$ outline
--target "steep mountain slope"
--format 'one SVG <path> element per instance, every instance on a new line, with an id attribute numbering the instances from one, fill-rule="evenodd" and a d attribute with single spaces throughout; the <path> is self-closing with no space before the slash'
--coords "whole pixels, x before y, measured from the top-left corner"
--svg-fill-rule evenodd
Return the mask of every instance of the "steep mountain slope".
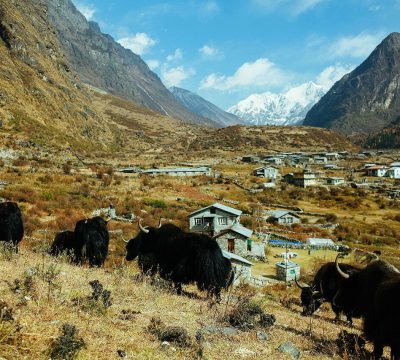
<path id="1" fill-rule="evenodd" d="M 388 125 L 400 115 L 400 33 L 393 33 L 386 37 L 382 42 L 361 65 L 338 81 L 330 90 L 308 113 L 303 124 L 314 126 L 332 128 L 346 134 L 369 133 L 376 131 Z"/>
<path id="2" fill-rule="evenodd" d="M 176 87 L 171 87 L 169 90 L 181 104 L 187 108 L 192 112 L 206 118 L 208 118 L 214 121 L 219 125 L 224 127 L 225 126 L 240 124 L 244 122 L 238 117 L 223 110 L 219 108 L 215 105 L 196 94 L 184 89 Z"/>
<path id="3" fill-rule="evenodd" d="M 296 125 L 301 123 L 309 109 L 324 95 L 325 91 L 323 87 L 312 82 L 308 82 L 297 87 L 291 89 L 285 93 L 279 94 L 268 92 L 260 94 L 254 94 L 230 108 L 227 111 L 238 116 L 250 124 L 255 125 Z"/>
<path id="4" fill-rule="evenodd" d="M 171 117 L 175 117 L 188 122 L 203 124 L 214 126 L 212 122 L 192 113 L 182 106 L 166 88 L 156 74 L 154 74 L 140 57 L 129 50 L 123 47 L 110 36 L 102 33 L 97 23 L 87 21 L 85 17 L 77 10 L 71 0 L 45 0 L 48 6 L 50 20 L 57 30 L 57 34 L 66 57 L 71 66 L 79 75 L 82 81 L 111 93 L 133 100 L 140 105 Z"/>
<path id="5" fill-rule="evenodd" d="M 31 140 L 43 143 L 53 142 L 59 145 L 67 145 L 76 144 L 89 146 L 96 143 L 97 148 L 101 148 L 106 144 L 113 141 L 113 134 L 107 126 L 91 107 L 91 100 L 87 93 L 83 91 L 75 75 L 71 70 L 60 48 L 54 29 L 47 20 L 47 7 L 38 0 L 27 1 L 23 0 L 0 0 L 0 105 L 1 135 L 7 137 L 16 135 L 20 138 L 26 135 Z"/>
<path id="6" fill-rule="evenodd" d="M 369 136 L 367 138 L 365 141 L 361 142 L 362 145 L 369 148 L 378 149 L 400 149 L 400 115 L 398 118 L 386 127 L 376 133 Z"/>

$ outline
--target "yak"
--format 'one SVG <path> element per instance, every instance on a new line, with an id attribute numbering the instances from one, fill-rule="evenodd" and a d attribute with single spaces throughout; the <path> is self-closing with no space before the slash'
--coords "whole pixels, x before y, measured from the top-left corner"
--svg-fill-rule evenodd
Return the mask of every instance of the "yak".
<path id="1" fill-rule="evenodd" d="M 0 241 L 8 242 L 15 246 L 16 251 L 18 251 L 18 244 L 22 239 L 24 235 L 24 231 L 22 215 L 21 211 L 17 204 L 13 202 L 4 202 L 0 204 Z"/>
<path id="2" fill-rule="evenodd" d="M 58 256 L 62 253 L 66 251 L 67 252 L 74 258 L 75 258 L 75 233 L 72 231 L 64 231 L 57 234 L 52 245 L 50 249 L 50 255 L 54 256 Z"/>
<path id="3" fill-rule="evenodd" d="M 376 359 L 381 359 L 383 352 L 383 348 L 388 345 L 391 349 L 391 360 L 400 360 L 400 310 L 399 306 L 400 302 L 400 273 L 398 269 L 385 261 L 381 260 L 373 260 L 366 267 L 361 270 L 356 272 L 350 271 L 344 271 L 339 265 L 338 261 L 340 254 L 336 259 L 336 268 L 338 273 L 341 277 L 338 290 L 333 300 L 334 305 L 363 318 L 363 328 L 366 338 L 374 344 L 374 355 Z"/>
<path id="4" fill-rule="evenodd" d="M 338 289 L 341 277 L 336 270 L 336 266 L 334 262 L 330 262 L 321 266 L 315 275 L 312 284 L 310 285 L 299 283 L 296 277 L 295 281 L 297 285 L 301 290 L 301 300 L 303 308 L 303 315 L 311 315 L 320 307 L 323 302 L 330 302 L 332 309 L 336 315 L 335 320 L 338 321 L 343 310 L 333 304 L 333 299 Z M 358 269 L 348 264 L 344 264 L 343 267 L 346 271 L 358 271 Z M 352 323 L 352 316 L 351 312 L 344 312 L 349 323 Z"/>
<path id="5" fill-rule="evenodd" d="M 139 220 L 140 233 L 134 238 L 130 240 L 126 247 L 127 251 L 126 260 L 130 261 L 138 257 L 143 263 L 144 259 L 148 261 L 145 265 L 145 269 L 158 272 L 163 279 L 173 282 L 178 294 L 182 294 L 182 284 L 196 283 L 199 289 L 207 291 L 209 296 L 220 300 L 220 295 L 221 289 L 227 289 L 233 280 L 232 266 L 229 260 L 225 258 L 217 242 L 213 239 L 206 235 L 184 232 L 178 227 L 172 224 L 165 224 L 158 228 L 144 228 Z"/>
<path id="6" fill-rule="evenodd" d="M 109 242 L 109 233 L 107 227 L 107 221 L 100 217 L 93 217 L 95 218 L 81 220 L 77 222 L 74 230 L 75 242 L 74 250 L 77 261 L 82 263 L 88 260 L 89 266 L 102 266 L 107 258 Z"/>

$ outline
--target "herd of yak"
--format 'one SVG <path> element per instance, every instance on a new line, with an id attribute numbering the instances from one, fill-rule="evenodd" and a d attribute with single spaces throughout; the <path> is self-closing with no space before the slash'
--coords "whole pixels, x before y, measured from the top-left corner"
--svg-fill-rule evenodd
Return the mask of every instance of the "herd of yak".
<path id="1" fill-rule="evenodd" d="M 348 264 L 339 264 L 340 253 L 334 262 L 323 265 L 316 274 L 310 286 L 296 281 L 301 290 L 301 299 L 304 315 L 309 315 L 315 312 L 323 302 L 330 302 L 337 319 L 343 312 L 350 323 L 353 318 L 362 318 L 364 334 L 374 345 L 374 357 L 378 359 L 382 358 L 384 346 L 390 346 L 392 360 L 400 360 L 400 273 L 398 269 L 377 257 L 362 269 Z M 145 227 L 139 222 L 139 232 L 137 236 L 126 243 L 126 260 L 130 261 L 138 258 L 138 263 L 143 273 L 154 275 L 158 273 L 160 277 L 172 282 L 179 295 L 182 291 L 182 284 L 196 283 L 199 289 L 207 291 L 209 296 L 219 299 L 221 290 L 229 287 L 233 281 L 233 272 L 231 263 L 223 254 L 217 242 L 207 235 L 185 232 L 173 224 L 159 224 L 159 228 Z M 51 255 L 56 256 L 66 251 L 70 253 L 72 261 L 79 264 L 86 263 L 92 266 L 102 266 L 108 254 L 109 235 L 106 222 L 101 216 L 78 221 L 74 231 L 65 231 L 56 235 L 50 250 Z M 0 204 L 0 241 L 9 242 L 17 248 L 23 237 L 23 224 L 21 212 L 16 203 L 6 202 Z"/>

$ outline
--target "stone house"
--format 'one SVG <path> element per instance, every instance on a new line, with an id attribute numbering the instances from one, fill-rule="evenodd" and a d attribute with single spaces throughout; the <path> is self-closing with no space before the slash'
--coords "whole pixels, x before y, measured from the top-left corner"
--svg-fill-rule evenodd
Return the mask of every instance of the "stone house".
<path id="1" fill-rule="evenodd" d="M 240 217 L 243 212 L 228 206 L 217 203 L 215 204 L 205 207 L 196 211 L 189 215 L 189 228 L 191 232 L 204 233 L 214 237 L 222 249 L 240 256 L 252 256 L 252 243 L 251 238 L 253 231 L 245 227 L 240 224 Z"/>
<path id="2" fill-rule="evenodd" d="M 234 272 L 234 277 L 233 284 L 236 285 L 240 284 L 242 282 L 249 282 L 252 277 L 251 269 L 253 265 L 251 262 L 236 254 L 223 250 L 222 250 L 224 257 L 230 260 L 232 265 L 232 268 Z"/>
<path id="3" fill-rule="evenodd" d="M 278 211 L 272 211 L 267 214 L 267 221 L 284 225 L 290 225 L 301 222 L 301 218 L 295 213 L 290 211 L 280 210 L 276 210 Z"/>
<path id="4" fill-rule="evenodd" d="M 386 166 L 382 165 L 376 165 L 368 167 L 365 170 L 367 176 L 381 177 L 385 176 L 386 173 L 388 169 Z"/>

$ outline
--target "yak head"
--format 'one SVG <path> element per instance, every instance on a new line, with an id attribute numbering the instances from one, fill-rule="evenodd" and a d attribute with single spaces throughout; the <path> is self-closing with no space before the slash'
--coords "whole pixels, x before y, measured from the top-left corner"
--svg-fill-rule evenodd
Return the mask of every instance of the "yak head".
<path id="1" fill-rule="evenodd" d="M 355 312 L 355 316 L 357 312 L 356 309 L 358 303 L 357 299 L 359 294 L 358 277 L 358 271 L 352 271 L 346 272 L 341 269 L 338 260 L 343 255 L 338 254 L 335 261 L 336 269 L 341 278 L 339 283 L 339 287 L 333 299 L 333 305 L 341 309 L 346 312 Z"/>
<path id="2" fill-rule="evenodd" d="M 315 285 L 312 286 L 298 282 L 297 278 L 294 279 L 297 285 L 301 290 L 301 295 L 300 297 L 303 308 L 303 315 L 307 316 L 313 314 L 321 305 L 325 300 L 321 291 L 317 291 Z"/>
<path id="3" fill-rule="evenodd" d="M 139 254 L 146 254 L 154 252 L 156 247 L 156 241 L 158 229 L 161 227 L 161 220 L 160 218 L 159 228 L 147 227 L 142 226 L 142 219 L 140 219 L 138 223 L 139 230 L 140 230 L 136 237 L 126 242 L 127 243 L 126 248 L 127 252 L 126 259 L 128 261 L 134 260 Z"/>

